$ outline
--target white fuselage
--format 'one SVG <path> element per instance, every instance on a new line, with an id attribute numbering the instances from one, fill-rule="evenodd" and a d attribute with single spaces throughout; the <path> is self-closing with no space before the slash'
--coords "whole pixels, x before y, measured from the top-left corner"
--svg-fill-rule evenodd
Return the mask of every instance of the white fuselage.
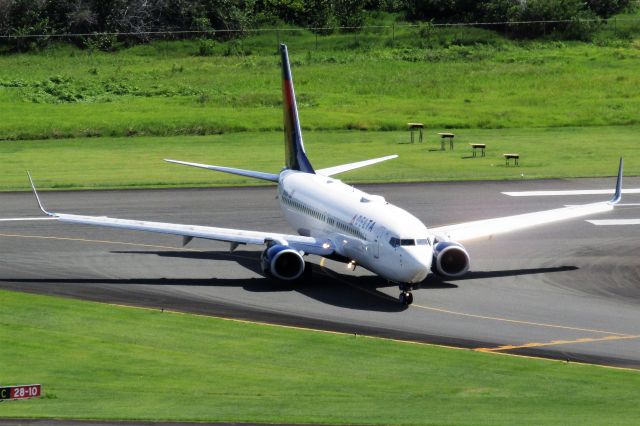
<path id="1" fill-rule="evenodd" d="M 404 210 L 385 201 L 383 197 L 366 193 L 330 177 L 294 171 L 283 171 L 280 176 L 278 187 L 280 205 L 286 220 L 301 235 L 330 240 L 334 244 L 336 253 L 375 273 L 388 280 L 400 283 L 417 283 L 423 281 L 431 270 L 432 256 L 432 244 L 426 226 L 418 219 Z"/>

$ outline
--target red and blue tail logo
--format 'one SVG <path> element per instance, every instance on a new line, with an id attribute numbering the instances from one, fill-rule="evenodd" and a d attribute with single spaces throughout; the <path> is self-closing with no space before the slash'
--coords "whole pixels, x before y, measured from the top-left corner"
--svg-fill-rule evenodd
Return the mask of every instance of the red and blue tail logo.
<path id="1" fill-rule="evenodd" d="M 286 167 L 292 170 L 296 170 L 308 173 L 315 173 L 307 157 L 304 149 L 293 83 L 286 44 L 281 44 L 280 49 L 282 60 L 282 79 L 284 118 L 285 146 L 285 157 Z"/>

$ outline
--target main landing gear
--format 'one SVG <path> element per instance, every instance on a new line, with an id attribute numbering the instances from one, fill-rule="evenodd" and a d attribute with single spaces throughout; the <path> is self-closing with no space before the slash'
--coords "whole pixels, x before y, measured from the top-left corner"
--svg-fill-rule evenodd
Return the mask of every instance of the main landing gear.
<path id="1" fill-rule="evenodd" d="M 407 306 L 411 305 L 413 302 L 413 295 L 411 292 L 412 288 L 409 286 L 400 286 L 401 293 L 400 293 L 399 297 L 399 301 L 402 305 Z"/>

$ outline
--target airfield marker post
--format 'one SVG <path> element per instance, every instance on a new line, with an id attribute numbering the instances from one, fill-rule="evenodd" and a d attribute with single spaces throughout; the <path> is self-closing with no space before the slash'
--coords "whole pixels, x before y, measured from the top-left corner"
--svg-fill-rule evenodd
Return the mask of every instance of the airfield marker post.
<path id="1" fill-rule="evenodd" d="M 473 157 L 476 157 L 477 155 L 477 149 L 480 149 L 481 151 L 481 157 L 485 157 L 485 152 L 486 144 L 481 144 L 479 143 L 473 144 L 474 143 L 470 144 L 473 150 Z"/>
<path id="2" fill-rule="evenodd" d="M 445 143 L 446 139 L 449 139 L 449 149 L 453 151 L 453 140 L 455 136 L 453 133 L 443 132 L 437 134 L 441 136 L 441 150 L 444 151 L 445 149 Z"/>
<path id="3" fill-rule="evenodd" d="M 419 143 L 423 143 L 423 132 L 424 124 L 422 123 L 408 123 L 408 126 L 410 130 L 410 140 L 413 145 L 414 141 L 414 132 L 415 130 L 419 130 Z"/>
<path id="4" fill-rule="evenodd" d="M 514 161 L 514 165 L 519 166 L 519 154 L 515 153 L 506 153 L 502 155 L 505 157 L 506 162 L 506 166 L 509 166 L 510 164 L 510 160 L 513 159 Z"/>

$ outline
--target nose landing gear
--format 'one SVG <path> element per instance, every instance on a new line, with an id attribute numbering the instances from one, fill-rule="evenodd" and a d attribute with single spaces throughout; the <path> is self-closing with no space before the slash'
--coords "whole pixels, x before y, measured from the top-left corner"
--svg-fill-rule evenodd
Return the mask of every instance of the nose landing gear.
<path id="1" fill-rule="evenodd" d="M 399 296 L 399 300 L 402 305 L 407 306 L 411 305 L 413 302 L 413 296 L 411 292 L 405 291 L 401 292 Z"/>
<path id="2" fill-rule="evenodd" d="M 401 292 L 399 296 L 399 301 L 402 305 L 407 306 L 411 305 L 413 302 L 413 296 L 411 292 L 412 288 L 412 287 L 402 285 L 404 286 L 400 286 L 400 290 Z"/>

